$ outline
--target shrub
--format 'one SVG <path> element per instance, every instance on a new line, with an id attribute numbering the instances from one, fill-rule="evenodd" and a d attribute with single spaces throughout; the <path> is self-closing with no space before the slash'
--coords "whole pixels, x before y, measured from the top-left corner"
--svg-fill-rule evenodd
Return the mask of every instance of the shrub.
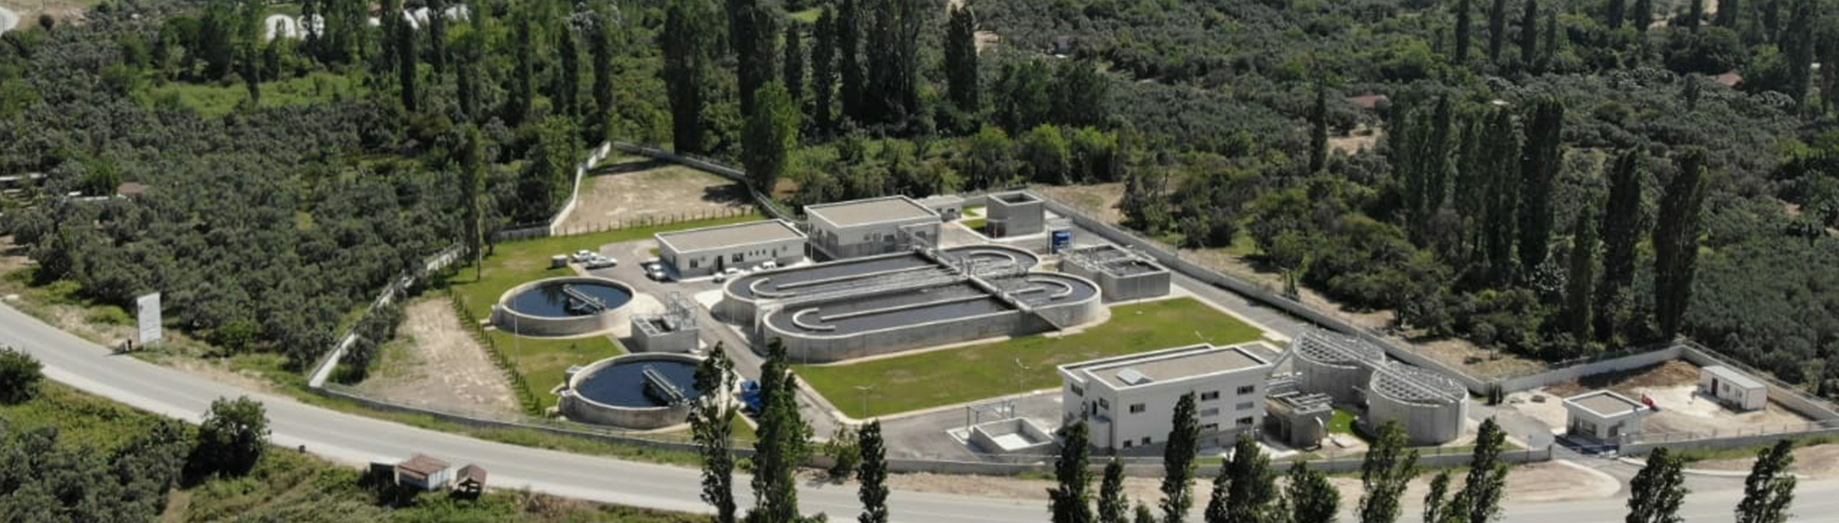
<path id="1" fill-rule="evenodd" d="M 43 380 L 42 366 L 34 357 L 11 347 L 0 347 L 0 403 L 16 404 L 33 399 L 38 394 L 38 385 Z"/>

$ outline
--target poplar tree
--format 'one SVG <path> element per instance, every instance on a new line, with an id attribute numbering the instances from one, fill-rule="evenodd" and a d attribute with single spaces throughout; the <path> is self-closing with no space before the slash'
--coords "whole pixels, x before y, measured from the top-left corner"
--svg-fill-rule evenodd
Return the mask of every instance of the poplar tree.
<path id="1" fill-rule="evenodd" d="M 1306 461 L 1300 461 L 1292 466 L 1287 476 L 1286 495 L 1289 505 L 1289 523 L 1332 523 L 1336 521 L 1340 498 L 1339 493 L 1329 481 L 1326 474 L 1318 470 L 1310 470 Z"/>
<path id="2" fill-rule="evenodd" d="M 1677 523 L 1684 520 L 1677 514 L 1688 491 L 1684 483 L 1683 460 L 1670 454 L 1668 448 L 1662 447 L 1654 450 L 1648 457 L 1646 464 L 1630 483 L 1630 494 L 1627 504 L 1629 511 L 1625 519 L 1625 523 Z"/>
<path id="3" fill-rule="evenodd" d="M 840 81 L 840 100 L 844 116 L 859 123 L 865 121 L 863 110 L 866 85 L 860 54 L 862 38 L 862 0 L 841 0 L 835 25 L 836 43 L 836 68 Z"/>
<path id="4" fill-rule="evenodd" d="M 1706 192 L 1703 182 L 1704 150 L 1693 146 L 1678 157 L 1678 173 L 1668 185 L 1662 198 L 1652 240 L 1655 256 L 1653 283 L 1656 315 L 1663 339 L 1671 340 L 1678 334 L 1690 301 L 1698 251 L 1698 238 L 1700 231 L 1700 211 Z"/>
<path id="5" fill-rule="evenodd" d="M 858 523 L 886 523 L 889 518 L 889 512 L 886 502 L 890 492 L 884 481 L 888 474 L 885 452 L 885 445 L 879 420 L 873 420 L 861 427 L 858 432 L 858 445 L 861 457 L 856 476 L 859 483 L 858 496 L 863 505 L 863 512 L 858 518 Z"/>
<path id="6" fill-rule="evenodd" d="M 659 36 L 664 61 L 662 74 L 665 80 L 667 96 L 672 116 L 673 146 L 676 153 L 703 154 L 704 119 L 709 71 L 714 43 L 709 22 L 714 15 L 710 0 L 680 0 L 669 3 L 664 29 Z"/>
<path id="7" fill-rule="evenodd" d="M 1640 227 L 1642 195 L 1640 165 L 1643 159 L 1639 148 L 1626 151 L 1616 160 L 1609 177 L 1609 192 L 1604 207 L 1600 232 L 1604 244 L 1602 284 L 1596 289 L 1595 308 L 1596 340 L 1614 344 L 1622 328 L 1619 319 L 1627 308 L 1627 293 L 1633 282 L 1638 244 L 1641 236 Z"/>
<path id="8" fill-rule="evenodd" d="M 1139 503 L 1135 507 L 1135 514 L 1132 523 L 1158 523 L 1158 520 L 1153 510 L 1145 504 Z"/>
<path id="9" fill-rule="evenodd" d="M 1608 0 L 1605 13 L 1606 21 L 1606 25 L 1611 29 L 1619 29 L 1624 25 L 1626 14 L 1626 4 L 1627 0 Z"/>
<path id="10" fill-rule="evenodd" d="M 1743 8 L 1740 0 L 1720 0 L 1718 8 L 1718 12 L 1714 14 L 1713 23 L 1714 25 L 1735 30 L 1737 26 Z"/>
<path id="11" fill-rule="evenodd" d="M 1793 501 L 1797 478 L 1788 472 L 1794 461 L 1792 452 L 1794 445 L 1793 440 L 1778 440 L 1771 448 L 1759 451 L 1757 460 L 1745 481 L 1744 497 L 1736 509 L 1737 523 L 1786 523 L 1793 516 L 1787 511 Z"/>
<path id="12" fill-rule="evenodd" d="M 1468 58 L 1472 29 L 1472 0 L 1459 0 L 1456 5 L 1456 17 L 1455 38 L 1452 55 L 1452 65 L 1459 67 L 1466 67 Z"/>
<path id="13" fill-rule="evenodd" d="M 1426 523 L 1441 523 L 1446 516 L 1445 506 L 1449 501 L 1449 489 L 1452 476 L 1448 469 L 1440 472 L 1430 482 L 1429 489 L 1424 498 L 1423 504 L 1422 521 Z"/>
<path id="14" fill-rule="evenodd" d="M 1685 28 L 1692 32 L 1696 32 L 1700 25 L 1703 15 L 1704 9 L 1703 0 L 1690 0 L 1687 12 L 1685 13 L 1682 21 Z"/>
<path id="15" fill-rule="evenodd" d="M 599 137 L 610 138 L 613 132 L 613 122 L 618 111 L 614 104 L 615 91 L 614 82 L 614 39 L 618 37 L 614 17 L 608 13 L 606 8 L 595 8 L 593 30 L 587 34 L 591 39 L 592 96 L 599 126 Z"/>
<path id="16" fill-rule="evenodd" d="M 1520 267 L 1528 273 L 1538 267 L 1547 257 L 1553 219 L 1551 201 L 1561 160 L 1561 131 L 1563 107 L 1559 101 L 1548 96 L 1536 101 L 1526 127 L 1526 147 L 1522 155 L 1519 225 L 1519 251 Z"/>
<path id="17" fill-rule="evenodd" d="M 778 51 L 777 44 L 778 30 L 776 17 L 772 6 L 762 4 L 761 0 L 727 0 L 729 43 L 736 60 L 737 88 L 742 115 L 750 115 L 754 113 L 757 92 L 774 79 L 777 68 Z"/>
<path id="18" fill-rule="evenodd" d="M 468 125 L 463 133 L 466 148 L 460 158 L 461 176 L 461 207 L 463 240 L 468 253 L 473 259 L 475 270 L 475 281 L 481 281 L 484 251 L 484 232 L 483 213 L 485 185 L 483 142 L 484 137 L 476 126 Z"/>
<path id="19" fill-rule="evenodd" d="M 755 505 L 748 517 L 748 521 L 759 523 L 791 523 L 800 521 L 796 472 L 810 452 L 811 428 L 799 413 L 796 397 L 797 392 L 796 377 L 790 372 L 784 345 L 778 338 L 768 341 L 768 349 L 762 369 L 761 400 L 763 405 L 753 459 L 754 473 L 751 483 L 755 497 Z"/>
<path id="20" fill-rule="evenodd" d="M 1505 442 L 1505 433 L 1491 417 L 1483 422 L 1478 430 L 1465 483 L 1457 497 L 1458 501 L 1446 510 L 1454 510 L 1458 514 L 1467 513 L 1466 521 L 1470 523 L 1486 523 L 1499 518 L 1506 483 L 1507 465 L 1501 458 Z"/>
<path id="21" fill-rule="evenodd" d="M 1275 474 L 1271 471 L 1268 456 L 1263 454 L 1254 437 L 1242 433 L 1238 438 L 1230 458 L 1222 467 L 1220 474 L 1216 477 L 1211 498 L 1205 512 L 1206 523 L 1277 523 L 1284 508 L 1277 505 L 1281 494 L 1275 484 Z"/>
<path id="22" fill-rule="evenodd" d="M 572 28 L 565 24 L 557 32 L 557 52 L 559 56 L 559 71 L 554 80 L 553 97 L 556 104 L 556 113 L 571 117 L 578 115 L 580 111 L 578 99 L 580 80 L 580 56 L 578 43 Z"/>
<path id="23" fill-rule="evenodd" d="M 974 12 L 968 7 L 960 5 L 951 9 L 944 48 L 947 87 L 950 99 L 960 112 L 973 115 L 980 110 L 980 98 L 978 72 L 979 62 L 975 33 L 976 21 Z"/>
<path id="24" fill-rule="evenodd" d="M 1653 22 L 1653 7 L 1652 0 L 1635 0 L 1633 7 L 1633 12 L 1629 17 L 1632 24 L 1639 32 L 1646 32 Z"/>
<path id="25" fill-rule="evenodd" d="M 512 84 L 510 104 L 507 111 L 507 123 L 511 125 L 521 124 L 529 117 L 534 105 L 535 94 L 536 56 L 531 14 L 524 13 L 517 16 L 514 47 L 515 55 L 515 71 L 511 80 Z M 676 8 L 678 4 L 673 2 L 672 7 Z M 703 0 L 695 0 L 689 3 L 695 3 Z M 671 34 L 666 30 L 667 38 Z"/>
<path id="26" fill-rule="evenodd" d="M 802 32 L 796 24 L 789 24 L 786 28 L 783 42 L 782 81 L 794 107 L 802 107 L 805 97 L 805 48 L 802 37 Z"/>
<path id="27" fill-rule="evenodd" d="M 1817 43 L 1813 26 L 1819 17 L 1818 8 L 1815 0 L 1789 0 L 1790 15 L 1787 26 L 1780 40 L 1783 62 L 1787 70 L 1785 81 L 1786 94 L 1795 101 L 1797 110 L 1804 109 L 1811 84 L 1813 65 Z"/>
<path id="28" fill-rule="evenodd" d="M 1160 506 L 1165 523 L 1179 523 L 1185 521 L 1193 503 L 1191 482 L 1195 475 L 1200 429 L 1197 416 L 1196 395 L 1190 391 L 1179 398 L 1172 415 L 1173 425 L 1164 448 L 1164 461 L 1165 473 L 1160 487 L 1163 497 Z"/>
<path id="29" fill-rule="evenodd" d="M 1501 54 L 1504 47 L 1507 29 L 1507 0 L 1493 0 L 1489 13 L 1489 23 L 1488 60 L 1497 66 L 1501 65 Z"/>
<path id="30" fill-rule="evenodd" d="M 1049 490 L 1051 522 L 1056 523 L 1091 523 L 1093 519 L 1089 491 L 1091 476 L 1088 465 L 1089 436 L 1087 424 L 1082 420 L 1065 428 L 1063 443 L 1055 465 L 1055 473 L 1058 486 Z"/>
<path id="31" fill-rule="evenodd" d="M 732 364 L 725 354 L 722 343 L 718 343 L 698 365 L 693 379 L 694 386 L 702 393 L 697 399 L 689 415 L 692 437 L 698 447 L 698 453 L 702 463 L 702 486 L 701 499 L 715 509 L 717 523 L 735 523 L 737 507 L 733 492 L 735 462 L 732 449 L 731 429 L 735 411 L 725 393 L 716 392 L 727 390 L 733 379 Z"/>
<path id="32" fill-rule="evenodd" d="M 811 56 L 811 84 L 813 125 L 817 136 L 821 138 L 830 136 L 837 127 L 836 116 L 838 41 L 838 23 L 835 9 L 827 4 L 822 10 L 814 28 L 814 41 Z"/>
<path id="33" fill-rule="evenodd" d="M 1122 462 L 1114 456 L 1106 466 L 1102 480 L 1097 505 L 1097 522 L 1102 523 L 1128 523 L 1129 503 L 1124 494 L 1124 467 Z"/>
<path id="34" fill-rule="evenodd" d="M 1573 335 L 1575 343 L 1581 345 L 1589 342 L 1592 324 L 1591 311 L 1592 288 L 1595 277 L 1597 239 L 1596 230 L 1592 221 L 1592 209 L 1587 207 L 1580 211 L 1572 227 L 1572 243 L 1565 294 L 1564 316 L 1567 330 Z"/>
<path id="35" fill-rule="evenodd" d="M 1520 139 L 1515 130 L 1512 112 L 1505 108 L 1496 108 L 1486 124 L 1478 157 L 1477 168 L 1488 178 L 1485 182 L 1485 209 L 1481 229 L 1483 257 L 1486 261 L 1487 282 L 1496 286 L 1507 285 L 1515 277 L 1517 260 L 1514 255 L 1521 198 L 1520 167 Z"/>
<path id="36" fill-rule="evenodd" d="M 1525 0 L 1523 5 L 1524 9 L 1519 28 L 1520 67 L 1524 70 L 1529 71 L 1533 70 L 1537 53 L 1538 19 L 1538 0 Z"/>
<path id="37" fill-rule="evenodd" d="M 799 112 L 785 87 L 777 82 L 771 82 L 761 89 L 756 101 L 754 111 L 748 115 L 742 137 L 743 162 L 751 182 L 756 190 L 770 194 L 780 176 L 784 173 L 787 160 L 798 143 Z"/>
<path id="38" fill-rule="evenodd" d="M 1419 473 L 1417 451 L 1407 449 L 1406 435 L 1396 421 L 1387 421 L 1378 428 L 1378 436 L 1365 455 L 1361 470 L 1361 476 L 1364 492 L 1357 515 L 1361 523 L 1391 523 L 1396 521 L 1402 512 L 1399 500 L 1409 483 Z"/>
<path id="39" fill-rule="evenodd" d="M 1320 173 L 1325 168 L 1328 154 L 1328 117 L 1325 82 L 1318 80 L 1315 84 L 1315 99 L 1311 114 L 1312 127 L 1309 172 L 1314 173 Z M 1465 4 L 1470 0 L 1462 0 Z"/>

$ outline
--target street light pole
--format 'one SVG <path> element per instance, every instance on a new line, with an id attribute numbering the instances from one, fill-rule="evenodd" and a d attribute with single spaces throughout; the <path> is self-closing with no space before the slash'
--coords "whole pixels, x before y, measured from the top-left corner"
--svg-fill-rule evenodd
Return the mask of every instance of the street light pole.
<path id="1" fill-rule="evenodd" d="M 862 403 L 862 409 L 864 420 L 871 416 L 871 412 L 869 409 L 868 400 L 869 394 L 876 390 L 874 385 L 855 386 L 854 388 L 859 392 L 859 396 Z"/>

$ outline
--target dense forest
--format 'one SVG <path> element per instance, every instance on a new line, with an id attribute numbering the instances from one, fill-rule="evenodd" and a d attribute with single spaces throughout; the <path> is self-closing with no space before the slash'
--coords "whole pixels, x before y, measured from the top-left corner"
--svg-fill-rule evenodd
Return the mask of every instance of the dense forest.
<path id="1" fill-rule="evenodd" d="M 927 0 L 636 0 L 618 3 L 390 1 L 377 12 L 424 8 L 451 16 L 369 18 L 362 3 L 314 0 L 296 6 L 314 29 L 300 40 L 261 37 L 265 2 L 106 2 L 81 22 L 9 32 L 0 54 L 0 169 L 49 175 L 43 188 L 8 200 L 3 227 L 39 261 L 39 281 L 76 281 L 94 300 L 126 305 L 136 293 L 161 289 L 178 324 L 228 350 L 285 350 L 297 363 L 312 359 L 350 310 L 410 262 L 456 240 L 484 250 L 481 230 L 544 219 L 567 193 L 567 173 L 589 144 L 610 138 L 657 144 L 746 166 L 756 186 L 792 205 L 896 193 L 920 195 L 1024 184 L 1124 183 L 1126 225 L 1175 244 L 1210 249 L 1250 244 L 1248 260 L 1355 310 L 1395 310 L 1393 329 L 1418 339 L 1461 337 L 1481 346 L 1548 361 L 1585 357 L 1683 335 L 1826 393 L 1839 375 L 1839 315 L 1839 133 L 1833 132 L 1835 69 L 1813 66 L 1839 60 L 1839 12 L 1830 0 L 1758 0 L 1705 4 L 1643 0 L 1155 0 L 1015 0 L 963 3 Z M 95 199 L 128 180 L 151 188 L 131 198 Z M 1373 137 L 1366 147 L 1330 146 L 1335 137 Z"/>

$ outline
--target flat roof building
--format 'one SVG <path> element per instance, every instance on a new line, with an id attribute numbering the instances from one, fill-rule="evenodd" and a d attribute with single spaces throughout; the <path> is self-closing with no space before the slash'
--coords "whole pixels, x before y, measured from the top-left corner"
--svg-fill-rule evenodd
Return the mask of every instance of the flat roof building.
<path id="1" fill-rule="evenodd" d="M 1043 233 L 1046 224 L 1044 201 L 1028 192 L 1018 191 L 1006 193 L 992 194 L 986 198 L 987 223 L 986 228 L 987 236 L 994 238 L 1002 238 Z"/>
<path id="2" fill-rule="evenodd" d="M 1699 381 L 1699 390 L 1731 408 L 1744 411 L 1760 410 L 1766 406 L 1768 398 L 1768 389 L 1765 384 L 1749 376 L 1729 367 L 1719 365 L 1702 368 Z"/>
<path id="3" fill-rule="evenodd" d="M 1567 414 L 1567 434 L 1594 442 L 1612 443 L 1619 442 L 1622 436 L 1641 433 L 1643 420 L 1654 412 L 1652 408 L 1612 391 L 1602 390 L 1563 399 Z"/>
<path id="4" fill-rule="evenodd" d="M 933 246 L 937 241 L 941 219 L 938 212 L 905 196 L 895 196 L 805 206 L 810 228 L 810 242 L 814 249 L 829 259 L 843 259 L 897 252 L 916 245 Z"/>
<path id="5" fill-rule="evenodd" d="M 1059 366 L 1063 382 L 1063 423 L 1070 424 L 1083 419 L 1087 421 L 1093 445 L 1102 449 L 1119 450 L 1163 445 L 1173 425 L 1173 413 L 1177 402 L 1184 394 L 1195 393 L 1203 446 L 1229 444 L 1232 436 L 1258 428 L 1265 414 L 1265 386 L 1273 365 L 1241 345 L 1223 346 L 1200 344 L 1136 354 L 1112 357 Z"/>
<path id="6" fill-rule="evenodd" d="M 770 261 L 783 266 L 803 259 L 805 235 L 790 223 L 783 220 L 762 220 L 759 221 L 655 234 L 659 247 L 659 258 L 681 278 L 696 277 L 715 273 L 730 267 L 742 268 Z"/>

